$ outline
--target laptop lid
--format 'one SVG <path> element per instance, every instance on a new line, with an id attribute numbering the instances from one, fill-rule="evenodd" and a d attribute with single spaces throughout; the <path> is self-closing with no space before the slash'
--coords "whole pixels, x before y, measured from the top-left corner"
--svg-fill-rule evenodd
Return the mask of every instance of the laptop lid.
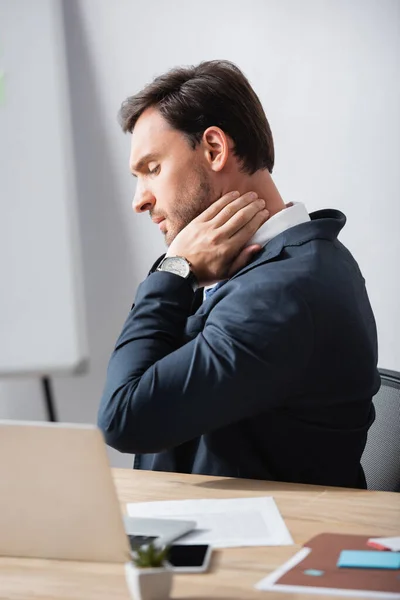
<path id="1" fill-rule="evenodd" d="M 130 559 L 130 549 L 124 526 L 120 507 L 110 469 L 105 445 L 101 433 L 95 426 L 30 422 L 0 421 L 0 555 L 5 556 L 80 560 L 85 561 L 124 562 Z"/>

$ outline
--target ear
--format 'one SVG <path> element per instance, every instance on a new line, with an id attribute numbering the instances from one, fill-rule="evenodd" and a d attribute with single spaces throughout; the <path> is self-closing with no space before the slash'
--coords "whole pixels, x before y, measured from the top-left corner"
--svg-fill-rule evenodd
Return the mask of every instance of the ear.
<path id="1" fill-rule="evenodd" d="M 223 169 L 227 161 L 230 149 L 229 141 L 226 135 L 219 127 L 213 126 L 207 128 L 203 134 L 202 140 L 206 159 L 213 171 L 217 172 Z"/>

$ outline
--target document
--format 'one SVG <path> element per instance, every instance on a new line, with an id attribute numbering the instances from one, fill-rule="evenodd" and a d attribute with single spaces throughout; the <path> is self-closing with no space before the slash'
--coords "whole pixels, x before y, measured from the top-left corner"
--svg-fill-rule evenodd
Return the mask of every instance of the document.
<path id="1" fill-rule="evenodd" d="M 268 546 L 289 545 L 293 544 L 292 538 L 272 497 L 256 497 L 254 498 L 222 499 L 210 499 L 132 503 L 127 505 L 128 515 L 134 517 L 187 519 L 196 521 L 197 525 L 196 529 L 178 540 L 180 544 L 209 544 L 216 548 L 242 547 L 249 546 Z"/>
<path id="2" fill-rule="evenodd" d="M 381 550 L 390 550 L 396 552 L 400 552 L 400 537 L 384 537 L 380 538 L 370 538 L 368 541 L 368 546 L 375 547 Z"/>

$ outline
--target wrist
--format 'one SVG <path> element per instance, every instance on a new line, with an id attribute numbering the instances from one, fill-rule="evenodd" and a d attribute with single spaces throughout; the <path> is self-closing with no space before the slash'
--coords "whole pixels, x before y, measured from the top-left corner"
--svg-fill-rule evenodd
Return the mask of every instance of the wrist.
<path id="1" fill-rule="evenodd" d="M 192 265 L 185 257 L 179 256 L 172 256 L 167 254 L 165 258 L 161 261 L 156 270 L 162 272 L 168 272 L 174 274 L 187 280 L 190 285 L 195 292 L 199 286 L 197 279 L 192 269 Z"/>

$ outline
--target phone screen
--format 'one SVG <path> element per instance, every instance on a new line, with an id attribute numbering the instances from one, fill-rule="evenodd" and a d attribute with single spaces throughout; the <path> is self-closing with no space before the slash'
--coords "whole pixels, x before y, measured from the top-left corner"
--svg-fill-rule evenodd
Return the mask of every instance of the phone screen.
<path id="1" fill-rule="evenodd" d="M 203 565 L 207 551 L 209 547 L 208 545 L 172 545 L 169 550 L 168 561 L 173 567 L 200 567 Z"/>

